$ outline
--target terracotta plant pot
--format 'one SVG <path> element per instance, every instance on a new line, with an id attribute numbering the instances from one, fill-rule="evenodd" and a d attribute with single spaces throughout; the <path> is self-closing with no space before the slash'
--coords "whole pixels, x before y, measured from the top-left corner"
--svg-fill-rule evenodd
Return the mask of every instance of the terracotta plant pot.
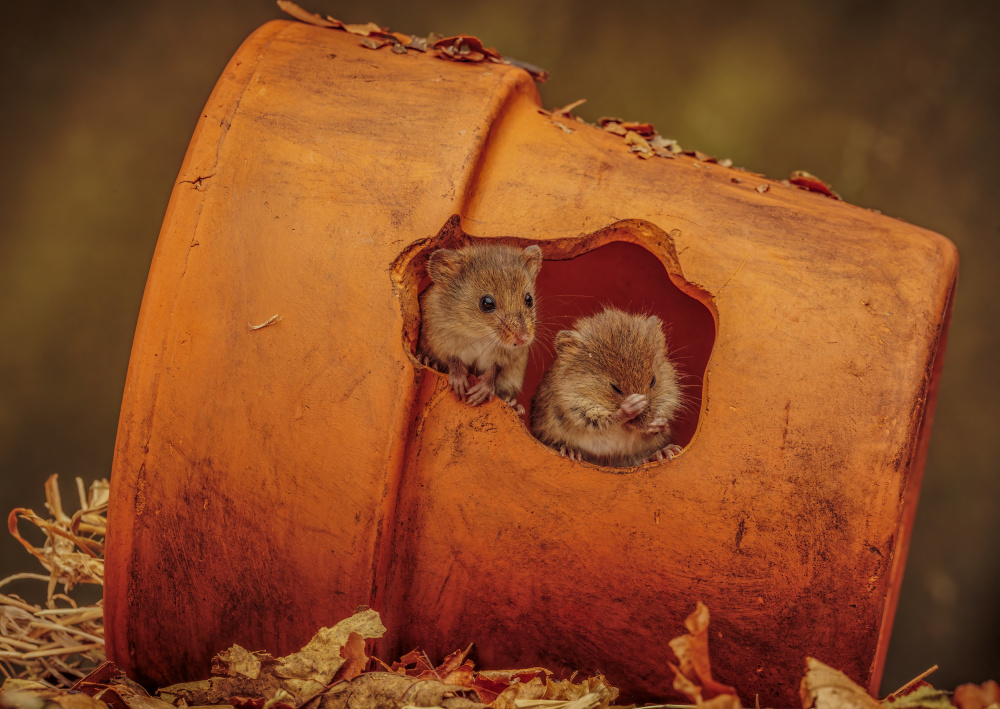
<path id="1" fill-rule="evenodd" d="M 715 678 L 768 705 L 792 706 L 806 655 L 814 655 L 874 689 L 881 675 L 916 504 L 957 265 L 953 244 L 920 228 L 810 192 L 687 157 L 639 160 L 620 137 L 570 120 L 568 133 L 541 112 L 534 83 L 522 69 L 368 50 L 348 33 L 277 20 L 254 32 L 230 62 L 205 108 L 174 189 L 149 275 L 127 378 L 114 463 L 105 598 L 109 656 L 136 677 L 162 684 L 207 675 L 210 655 L 234 643 L 286 654 L 364 603 L 380 611 L 390 632 L 374 649 L 386 661 L 418 645 L 434 659 L 474 641 L 478 667 L 546 666 L 558 670 L 602 671 L 633 700 L 672 696 L 669 641 L 699 598 L 711 608 Z M 443 377 L 419 366 L 413 357 L 426 255 L 436 247 L 495 237 L 540 245 L 546 255 L 538 286 L 542 326 L 521 401 L 528 404 L 560 326 L 607 303 L 660 314 L 688 388 L 689 409 L 678 425 L 683 454 L 672 462 L 615 470 L 563 459 L 533 438 L 512 408 L 496 401 L 474 409 L 456 400 Z"/>

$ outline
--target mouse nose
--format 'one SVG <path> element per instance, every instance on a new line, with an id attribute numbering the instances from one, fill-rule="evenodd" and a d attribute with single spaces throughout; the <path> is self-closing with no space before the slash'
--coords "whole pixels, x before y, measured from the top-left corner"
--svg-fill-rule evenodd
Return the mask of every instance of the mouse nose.
<path id="1" fill-rule="evenodd" d="M 530 336 L 527 332 L 523 331 L 515 334 L 514 341 L 515 345 L 519 346 L 528 344 L 531 340 Z"/>

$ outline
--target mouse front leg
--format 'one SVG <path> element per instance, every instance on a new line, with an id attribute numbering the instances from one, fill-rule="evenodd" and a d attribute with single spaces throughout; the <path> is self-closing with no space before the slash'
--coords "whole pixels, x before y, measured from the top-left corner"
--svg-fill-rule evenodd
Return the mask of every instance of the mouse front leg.
<path id="1" fill-rule="evenodd" d="M 466 400 L 470 405 L 475 406 L 491 400 L 495 393 L 495 384 L 497 372 L 497 368 L 495 364 L 482 374 L 477 384 L 469 388 L 466 393 Z"/>
<path id="2" fill-rule="evenodd" d="M 463 361 L 456 357 L 450 357 L 447 364 L 448 368 L 448 378 L 450 386 L 461 401 L 469 392 L 468 369 Z"/>

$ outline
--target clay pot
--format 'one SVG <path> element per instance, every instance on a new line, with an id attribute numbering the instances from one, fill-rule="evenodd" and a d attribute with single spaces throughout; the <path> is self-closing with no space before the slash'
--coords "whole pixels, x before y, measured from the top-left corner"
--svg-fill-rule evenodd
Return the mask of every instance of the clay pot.
<path id="1" fill-rule="evenodd" d="M 148 279 L 126 384 L 114 463 L 105 593 L 108 655 L 133 676 L 161 684 L 208 675 L 210 655 L 232 644 L 286 654 L 364 603 L 380 611 L 390 632 L 373 649 L 387 661 L 419 644 L 434 659 L 474 641 L 478 667 L 546 666 L 556 670 L 602 671 L 633 700 L 672 696 L 668 643 L 699 599 L 712 610 L 711 647 L 715 679 L 739 687 L 745 702 L 791 707 L 806 654 L 816 656 L 873 689 L 881 675 L 916 504 L 957 265 L 956 249 L 940 235 L 821 195 L 687 157 L 640 160 L 616 134 L 541 114 L 534 82 L 519 68 L 365 49 L 348 33 L 277 20 L 256 31 L 235 54 L 206 106 L 175 186 Z M 540 245 L 546 255 L 538 287 L 543 326 L 521 401 L 529 403 L 558 328 L 606 303 L 659 314 L 669 326 L 669 344 L 688 384 L 689 410 L 679 423 L 683 454 L 673 462 L 614 470 L 563 459 L 534 439 L 511 408 L 497 401 L 474 409 L 455 400 L 442 376 L 420 367 L 413 358 L 426 256 L 437 246 L 497 238 Z"/>

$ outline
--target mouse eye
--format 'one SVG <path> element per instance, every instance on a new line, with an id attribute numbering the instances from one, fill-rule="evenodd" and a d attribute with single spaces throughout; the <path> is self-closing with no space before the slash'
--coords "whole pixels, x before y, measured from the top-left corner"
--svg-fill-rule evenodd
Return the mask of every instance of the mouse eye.
<path id="1" fill-rule="evenodd" d="M 490 313 L 496 310 L 496 303 L 492 296 L 486 295 L 481 298 L 479 302 L 479 306 L 481 311 L 485 313 Z"/>
<path id="2" fill-rule="evenodd" d="M 533 298 L 531 294 L 526 294 L 525 299 L 525 305 L 530 309 L 533 305 Z"/>
<path id="3" fill-rule="evenodd" d="M 656 383 L 656 378 L 654 375 L 653 377 L 650 384 L 651 389 Z"/>
<path id="4" fill-rule="evenodd" d="M 614 391 L 620 395 L 624 394 L 623 393 L 616 385 L 612 384 L 611 386 Z"/>

